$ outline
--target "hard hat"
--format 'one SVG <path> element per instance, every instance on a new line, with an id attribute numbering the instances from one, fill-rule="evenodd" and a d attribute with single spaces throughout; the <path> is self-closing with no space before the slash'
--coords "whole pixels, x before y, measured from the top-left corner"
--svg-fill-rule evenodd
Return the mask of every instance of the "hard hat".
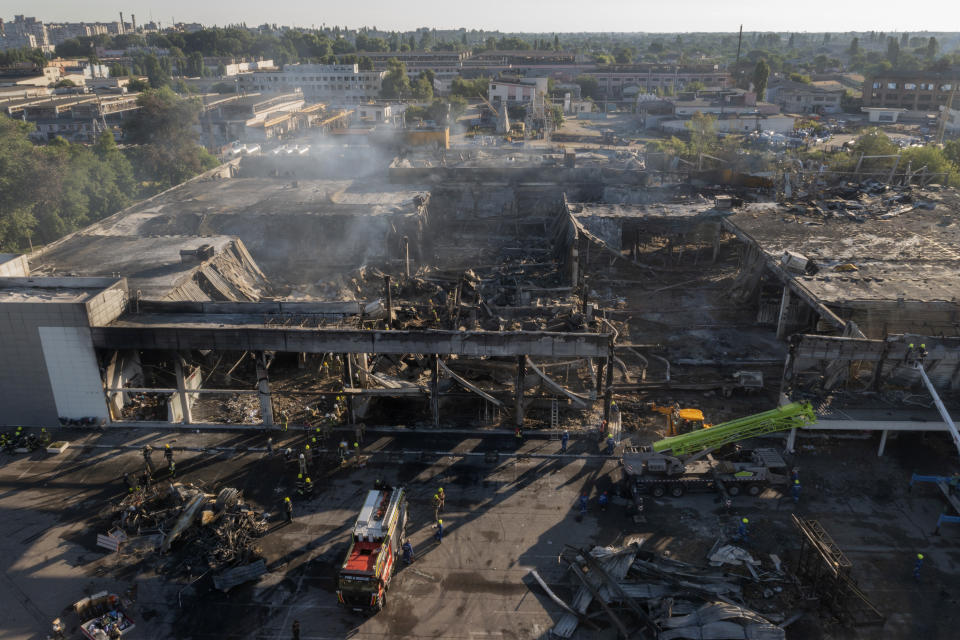
<path id="1" fill-rule="evenodd" d="M 437 493 L 435 493 L 434 496 L 434 498 L 439 498 L 439 494 Z"/>
<path id="2" fill-rule="evenodd" d="M 742 521 L 744 524 L 749 523 L 749 522 L 748 518 L 744 517 L 742 520 Z"/>
<path id="3" fill-rule="evenodd" d="M 608 438 L 613 438 L 612 432 L 611 434 L 608 434 Z"/>
<path id="4" fill-rule="evenodd" d="M 298 474 L 298 479 L 302 479 L 303 477 L 303 475 L 302 474 Z"/>
<path id="5" fill-rule="evenodd" d="M 310 477 L 306 478 L 306 482 L 309 483 L 313 482 L 312 481 Z"/>
<path id="6" fill-rule="evenodd" d="M 923 343 L 921 343 L 920 347 L 923 349 L 925 349 L 925 344 Z"/>
<path id="7" fill-rule="evenodd" d="M 924 558 L 923 554 L 918 552 L 917 557 L 919 560 L 923 560 Z"/>
<path id="8" fill-rule="evenodd" d="M 305 445 L 305 450 L 309 450 L 310 448 L 309 444 Z"/>
<path id="9" fill-rule="evenodd" d="M 794 481 L 795 485 L 799 485 L 800 483 L 801 482 L 797 479 Z"/>
<path id="10" fill-rule="evenodd" d="M 439 490 L 437 491 L 441 492 L 443 491 L 443 487 L 439 487 Z"/>
<path id="11" fill-rule="evenodd" d="M 316 443 L 316 437 L 312 437 L 312 442 L 315 443 Z"/>
<path id="12" fill-rule="evenodd" d="M 442 525 L 442 519 L 438 519 L 438 524 Z"/>
<path id="13" fill-rule="evenodd" d="M 285 502 L 290 502 L 290 497 L 285 497 Z"/>
<path id="14" fill-rule="evenodd" d="M 360 445 L 356 442 L 355 441 L 353 447 L 358 448 L 359 446 Z"/>
<path id="15" fill-rule="evenodd" d="M 914 348 L 914 344 L 912 343 L 908 344 L 909 348 Z"/>
<path id="16" fill-rule="evenodd" d="M 169 443 L 168 442 L 165 446 L 168 450 L 170 447 Z"/>

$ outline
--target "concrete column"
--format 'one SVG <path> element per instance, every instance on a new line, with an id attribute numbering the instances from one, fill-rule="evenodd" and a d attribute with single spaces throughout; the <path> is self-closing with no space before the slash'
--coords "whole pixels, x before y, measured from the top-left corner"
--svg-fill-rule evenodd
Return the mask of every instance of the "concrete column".
<path id="1" fill-rule="evenodd" d="M 883 456 L 888 435 L 888 430 L 882 430 L 881 437 L 877 455 L 881 458 Z"/>
<path id="2" fill-rule="evenodd" d="M 408 236 L 404 236 L 403 239 L 404 256 L 405 268 L 405 275 L 408 280 L 410 277 L 410 261 L 409 244 L 409 240 Z"/>
<path id="3" fill-rule="evenodd" d="M 431 384 L 430 388 L 431 398 L 431 410 L 434 427 L 439 428 L 440 424 L 440 416 L 439 412 L 440 408 L 439 387 L 439 355 L 433 354 L 431 357 Z"/>
<path id="4" fill-rule="evenodd" d="M 578 238 L 575 236 L 571 244 L 570 253 L 570 270 L 571 286 L 576 289 L 579 277 L 579 255 Z"/>
<path id="5" fill-rule="evenodd" d="M 612 398 L 613 370 L 614 363 L 612 355 L 607 358 L 606 371 L 606 377 L 604 397 L 604 419 L 609 423 L 611 410 Z"/>
<path id="6" fill-rule="evenodd" d="M 257 352 L 255 360 L 256 362 L 256 371 L 258 383 L 258 396 L 260 404 L 263 425 L 269 427 L 274 425 L 274 419 L 267 368 L 267 361 L 265 352 Z"/>
<path id="7" fill-rule="evenodd" d="M 595 362 L 596 364 L 596 395 L 598 399 L 600 397 L 603 390 L 604 366 L 604 359 L 597 358 Z"/>
<path id="8" fill-rule="evenodd" d="M 517 357 L 517 370 L 515 390 L 515 425 L 521 428 L 524 418 L 524 407 L 523 403 L 524 383 L 526 364 L 526 355 L 521 355 Z"/>
<path id="9" fill-rule="evenodd" d="M 786 447 L 786 452 L 792 454 L 795 452 L 795 446 L 797 429 L 795 427 L 789 431 Z"/>
<path id="10" fill-rule="evenodd" d="M 777 331 L 776 335 L 780 339 L 786 338 L 788 316 L 788 312 L 790 303 L 791 295 L 789 286 L 784 286 L 783 291 L 777 325 Z"/>
<path id="11" fill-rule="evenodd" d="M 393 311 L 391 285 L 391 275 L 384 275 L 384 279 L 387 310 L 387 320 L 386 324 L 387 328 L 393 328 Z"/>
<path id="12" fill-rule="evenodd" d="M 345 389 L 354 387 L 353 378 L 352 354 L 346 353 L 342 355 L 344 365 L 343 368 L 343 386 Z M 347 410 L 348 424 L 355 424 L 354 396 L 346 394 L 345 399 Z"/>
<path id="13" fill-rule="evenodd" d="M 712 256 L 711 263 L 715 263 L 719 255 L 720 247 L 721 243 L 722 229 L 722 225 L 717 224 L 716 231 L 714 236 L 713 245 L 713 251 Z"/>
<path id="14" fill-rule="evenodd" d="M 186 391 L 186 386 L 184 374 L 184 362 L 180 354 L 175 354 L 174 359 L 174 363 L 177 387 L 177 392 L 181 408 L 182 416 L 182 423 L 188 425 L 192 423 L 192 417 L 189 403 Z"/>

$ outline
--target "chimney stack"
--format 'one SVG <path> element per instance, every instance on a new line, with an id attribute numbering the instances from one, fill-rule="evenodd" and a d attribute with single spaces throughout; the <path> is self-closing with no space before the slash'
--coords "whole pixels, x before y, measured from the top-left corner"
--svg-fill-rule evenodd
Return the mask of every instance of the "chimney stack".
<path id="1" fill-rule="evenodd" d="M 120 19 L 118 31 L 118 34 L 123 35 L 125 30 L 123 14 L 122 11 L 119 13 Z"/>
<path id="2" fill-rule="evenodd" d="M 135 19 L 135 14 L 131 14 L 132 32 L 135 33 L 137 32 L 136 20 Z"/>

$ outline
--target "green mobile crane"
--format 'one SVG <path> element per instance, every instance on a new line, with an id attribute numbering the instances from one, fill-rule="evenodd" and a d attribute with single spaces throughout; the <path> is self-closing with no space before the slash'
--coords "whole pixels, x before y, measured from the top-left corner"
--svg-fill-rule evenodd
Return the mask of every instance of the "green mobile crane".
<path id="1" fill-rule="evenodd" d="M 741 451 L 735 460 L 715 460 L 710 454 L 720 448 L 752 437 L 802 427 L 817 421 L 810 403 L 792 403 L 775 409 L 655 442 L 649 449 L 626 453 L 622 459 L 626 480 L 635 499 L 646 493 L 658 497 L 668 494 L 678 498 L 687 492 L 717 490 L 728 496 L 735 496 L 743 492 L 758 496 L 766 485 L 787 484 L 786 463 L 774 448 L 761 448 L 746 452 Z"/>

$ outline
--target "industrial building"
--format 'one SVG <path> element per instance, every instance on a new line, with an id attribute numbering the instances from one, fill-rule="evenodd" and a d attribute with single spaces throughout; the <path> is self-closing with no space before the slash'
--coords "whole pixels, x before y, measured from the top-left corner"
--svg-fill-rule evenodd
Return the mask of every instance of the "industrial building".
<path id="1" fill-rule="evenodd" d="M 387 71 L 360 71 L 357 65 L 287 64 L 280 70 L 252 72 L 238 75 L 239 92 L 264 92 L 273 93 L 299 90 L 309 102 L 324 102 L 336 105 L 352 105 L 377 99 L 380 93 L 381 83 Z"/>
<path id="2" fill-rule="evenodd" d="M 921 116 L 938 110 L 946 104 L 955 85 L 957 76 L 955 72 L 892 72 L 866 77 L 863 86 L 863 107 L 868 108 L 886 108 L 905 109 L 909 115 Z"/>

